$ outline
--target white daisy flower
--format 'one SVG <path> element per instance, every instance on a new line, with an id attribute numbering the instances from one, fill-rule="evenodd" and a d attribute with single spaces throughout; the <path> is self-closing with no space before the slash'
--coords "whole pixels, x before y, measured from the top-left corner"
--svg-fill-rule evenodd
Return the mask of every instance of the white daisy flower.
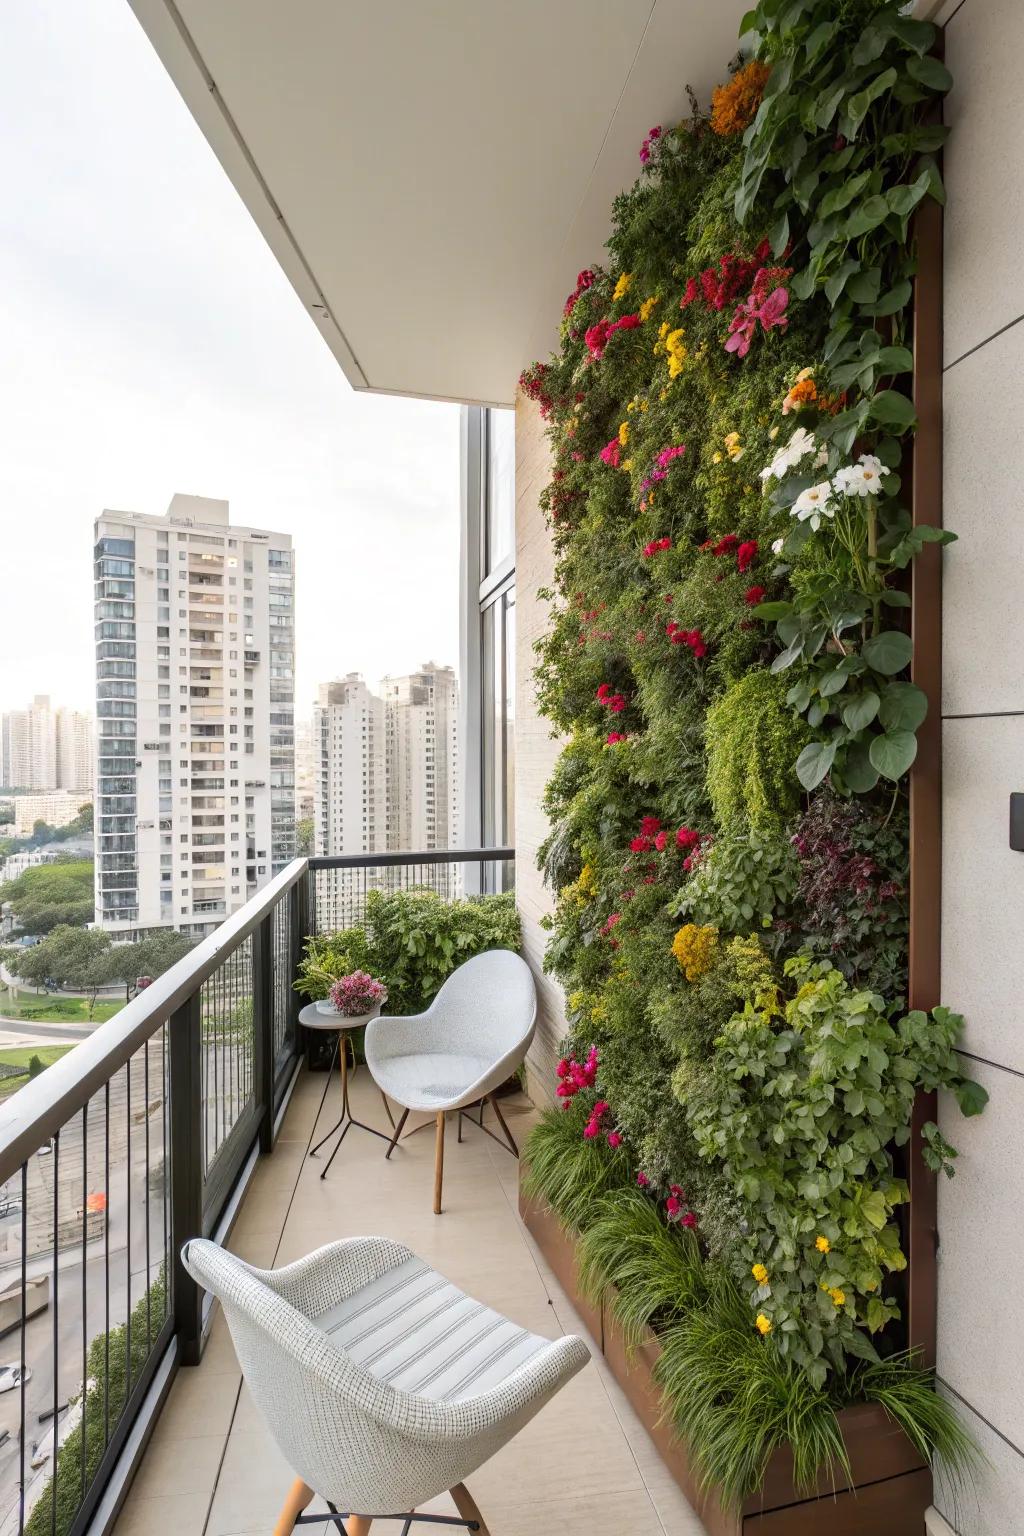
<path id="1" fill-rule="evenodd" d="M 770 464 L 759 473 L 763 483 L 773 476 L 778 479 L 782 478 L 804 458 L 811 452 L 818 449 L 814 465 L 819 466 L 827 462 L 827 450 L 823 445 L 819 447 L 812 433 L 806 429 L 798 427 L 789 439 L 775 454 Z"/>
<path id="2" fill-rule="evenodd" d="M 856 464 L 839 468 L 832 482 L 835 489 L 842 494 L 850 496 L 865 497 L 878 494 L 881 490 L 881 476 L 891 473 L 876 455 L 862 454 Z"/>
<path id="3" fill-rule="evenodd" d="M 776 555 L 780 555 L 783 549 L 785 540 L 781 537 L 772 542 L 771 548 L 773 553 Z"/>
<path id="4" fill-rule="evenodd" d="M 826 481 L 810 487 L 801 493 L 791 509 L 791 515 L 802 521 L 807 521 L 813 530 L 817 531 L 823 517 L 833 517 L 834 509 L 829 505 L 833 491 L 832 482 Z"/>

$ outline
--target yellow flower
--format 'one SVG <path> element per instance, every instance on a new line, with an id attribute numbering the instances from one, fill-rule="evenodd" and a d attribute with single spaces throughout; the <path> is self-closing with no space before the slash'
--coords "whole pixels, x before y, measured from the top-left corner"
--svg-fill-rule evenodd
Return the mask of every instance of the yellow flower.
<path id="1" fill-rule="evenodd" d="M 683 926 L 675 935 L 672 946 L 672 952 L 688 981 L 694 982 L 710 971 L 715 963 L 718 943 L 718 929 L 712 925 L 700 926 L 690 923 Z"/>
<path id="2" fill-rule="evenodd" d="M 634 462 L 632 458 L 626 458 L 620 465 L 620 469 L 626 472 L 630 472 L 632 470 Z"/>
<path id="3" fill-rule="evenodd" d="M 829 1293 L 834 1305 L 838 1308 L 845 1304 L 846 1298 L 844 1291 L 840 1288 L 832 1288 Z"/>
<path id="4" fill-rule="evenodd" d="M 687 353 L 682 339 L 684 335 L 684 328 L 677 328 L 666 335 L 664 339 L 665 350 L 668 354 L 668 364 L 670 378 L 675 379 L 682 370 Z"/>
<path id="5" fill-rule="evenodd" d="M 826 1254 L 830 1252 L 831 1246 L 829 1239 L 823 1235 L 819 1235 L 816 1239 L 815 1246 L 819 1253 Z"/>
<path id="6" fill-rule="evenodd" d="M 639 315 L 642 323 L 646 322 L 659 302 L 658 296 L 651 296 L 642 302 L 639 309 Z"/>
<path id="7" fill-rule="evenodd" d="M 628 444 L 630 432 L 630 426 L 628 420 L 624 420 L 620 425 L 618 432 L 618 438 L 620 445 L 624 447 Z"/>
<path id="8" fill-rule="evenodd" d="M 755 1325 L 763 1337 L 772 1332 L 772 1322 L 765 1314 L 759 1313 L 755 1321 Z"/>
<path id="9" fill-rule="evenodd" d="M 775 426 L 769 431 L 768 435 L 771 441 L 775 441 L 779 432 L 779 427 Z"/>
<path id="10" fill-rule="evenodd" d="M 760 1286 L 767 1283 L 768 1279 L 768 1271 L 764 1264 L 760 1263 L 754 1263 L 751 1273 Z"/>
<path id="11" fill-rule="evenodd" d="M 716 464 L 722 462 L 723 456 L 720 451 L 715 451 L 712 456 L 712 462 Z"/>
<path id="12" fill-rule="evenodd" d="M 728 434 L 724 439 L 724 444 L 730 459 L 735 463 L 743 456 L 744 450 L 740 442 L 740 434 L 735 431 Z"/>
<path id="13" fill-rule="evenodd" d="M 623 272 L 619 277 L 613 292 L 613 302 L 617 302 L 626 296 L 632 283 L 632 274 Z"/>

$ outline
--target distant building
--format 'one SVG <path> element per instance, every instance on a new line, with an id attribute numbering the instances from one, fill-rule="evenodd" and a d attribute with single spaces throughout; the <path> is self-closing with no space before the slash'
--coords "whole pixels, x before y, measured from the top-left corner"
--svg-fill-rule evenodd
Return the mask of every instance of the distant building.
<path id="1" fill-rule="evenodd" d="M 73 791 L 84 792 L 91 796 L 94 780 L 93 718 L 87 713 L 66 708 L 61 708 L 56 711 L 55 750 L 57 787 Z"/>
<path id="2" fill-rule="evenodd" d="M 83 806 L 89 802 L 90 794 L 63 790 L 44 791 L 18 794 L 10 797 L 14 808 L 14 836 L 20 838 L 30 836 L 37 821 L 56 827 L 63 827 L 76 818 Z"/>
<path id="3" fill-rule="evenodd" d="M 3 783 L 6 788 L 29 790 L 50 790 L 58 787 L 56 745 L 56 718 L 48 695 L 37 695 L 26 709 L 9 712 L 4 715 L 0 732 Z"/>
<path id="4" fill-rule="evenodd" d="M 344 678 L 320 685 L 313 713 L 314 849 L 317 854 L 383 852 L 387 846 L 384 705 L 371 693 L 361 675 L 352 672 Z"/>
<path id="5" fill-rule="evenodd" d="M 97 917 L 102 927 L 124 935 L 168 925 L 197 936 L 213 929 L 294 856 L 294 567 L 290 536 L 231 524 L 227 501 L 176 495 L 163 517 L 105 510 L 95 524 L 95 615 L 97 696 L 96 785 Z"/>
<path id="6" fill-rule="evenodd" d="M 295 742 L 296 819 L 314 818 L 315 813 L 315 771 L 313 723 L 308 719 L 296 720 Z"/>
<path id="7" fill-rule="evenodd" d="M 389 850 L 433 850 L 455 846 L 458 824 L 458 682 L 453 668 L 429 662 L 417 673 L 399 677 L 386 676 L 379 685 L 385 708 L 387 807 L 387 846 Z"/>

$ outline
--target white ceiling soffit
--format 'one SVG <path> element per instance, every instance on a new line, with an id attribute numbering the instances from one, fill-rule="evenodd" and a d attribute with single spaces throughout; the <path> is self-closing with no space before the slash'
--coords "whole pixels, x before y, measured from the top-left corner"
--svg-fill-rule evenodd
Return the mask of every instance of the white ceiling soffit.
<path id="1" fill-rule="evenodd" d="M 337 0 L 129 0 L 158 54 L 352 385 L 357 389 L 510 405 L 520 369 L 555 345 L 562 303 L 580 268 L 600 259 L 612 199 L 639 171 L 639 145 L 650 126 L 684 116 L 688 83 L 705 103 L 733 53 L 745 0 L 371 0 L 358 5 Z"/>

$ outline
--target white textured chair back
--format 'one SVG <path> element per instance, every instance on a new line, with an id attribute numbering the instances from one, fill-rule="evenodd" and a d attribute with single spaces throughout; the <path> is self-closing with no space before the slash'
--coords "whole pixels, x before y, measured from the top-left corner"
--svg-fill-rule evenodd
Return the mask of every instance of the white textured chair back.
<path id="1" fill-rule="evenodd" d="M 498 1061 L 521 1048 L 524 1054 L 532 1039 L 536 1018 L 536 992 L 532 974 L 522 957 L 510 950 L 494 949 L 464 961 L 445 982 L 434 999 L 431 1011 L 444 1021 L 445 1032 L 450 1040 L 463 1039 L 477 1055 Z"/>

